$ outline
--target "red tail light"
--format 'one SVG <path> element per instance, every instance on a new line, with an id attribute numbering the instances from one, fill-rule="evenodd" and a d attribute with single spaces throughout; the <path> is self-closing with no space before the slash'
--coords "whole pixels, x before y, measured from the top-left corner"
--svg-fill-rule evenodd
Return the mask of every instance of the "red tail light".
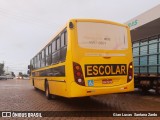
<path id="1" fill-rule="evenodd" d="M 82 70 L 81 66 L 77 63 L 74 62 L 73 64 L 73 68 L 74 74 L 75 82 L 80 85 L 85 86 L 85 83 Z"/>
<path id="2" fill-rule="evenodd" d="M 128 73 L 127 82 L 130 82 L 133 78 L 133 66 L 132 62 L 131 62 L 128 67 Z"/>

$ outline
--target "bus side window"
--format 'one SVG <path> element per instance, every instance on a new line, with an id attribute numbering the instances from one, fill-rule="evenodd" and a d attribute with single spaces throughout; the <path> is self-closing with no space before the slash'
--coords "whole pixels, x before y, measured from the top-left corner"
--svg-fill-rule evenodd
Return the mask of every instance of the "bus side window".
<path id="1" fill-rule="evenodd" d="M 48 45 L 45 49 L 45 56 L 46 54 L 45 58 L 46 64 L 45 66 L 48 66 L 47 58 L 48 56 Z"/>
<path id="2" fill-rule="evenodd" d="M 56 51 L 56 42 L 55 39 L 52 43 L 52 53 Z"/>
<path id="3" fill-rule="evenodd" d="M 42 54 L 41 57 L 42 55 L 41 63 L 41 67 L 44 67 L 45 65 L 45 50 L 42 50 Z"/>
<path id="4" fill-rule="evenodd" d="M 48 56 L 48 47 L 47 45 L 45 52 L 46 50 L 46 56 Z"/>
<path id="5" fill-rule="evenodd" d="M 52 51 L 52 64 L 55 64 L 59 62 L 60 58 L 60 41 L 59 36 L 56 40 L 55 47 L 56 50 L 54 51 Z M 53 42 L 52 44 L 54 44 Z M 52 47 L 53 49 L 53 46 Z"/>
<path id="6" fill-rule="evenodd" d="M 61 48 L 65 45 L 64 34 L 63 32 L 61 35 Z"/>
<path id="7" fill-rule="evenodd" d="M 52 61 L 52 47 L 51 43 L 48 47 L 48 58 L 47 59 L 48 65 L 51 65 Z"/>
<path id="8" fill-rule="evenodd" d="M 36 69 L 36 57 L 34 57 L 33 61 L 34 59 L 34 69 Z"/>
<path id="9" fill-rule="evenodd" d="M 66 41 L 67 35 L 66 37 L 66 32 L 65 32 L 61 34 L 61 46 L 60 57 L 60 61 L 65 61 L 66 57 L 66 53 L 67 47 L 66 45 L 67 41 L 66 43 L 67 39 Z"/>
<path id="10" fill-rule="evenodd" d="M 57 50 L 61 49 L 60 48 L 60 38 L 58 37 L 56 41 L 57 41 Z"/>
<path id="11" fill-rule="evenodd" d="M 67 45 L 68 39 L 68 34 L 66 30 L 64 33 L 65 41 L 65 45 Z"/>
<path id="12" fill-rule="evenodd" d="M 51 50 L 52 52 L 51 46 L 52 48 L 51 44 L 47 46 L 46 49 L 46 66 L 50 65 L 52 60 L 51 57 Z"/>
<path id="13" fill-rule="evenodd" d="M 39 67 L 43 67 L 41 65 L 42 56 L 42 53 L 40 51 L 39 56 Z"/>
<path id="14" fill-rule="evenodd" d="M 36 55 L 35 60 L 35 66 L 36 70 L 38 68 L 37 65 L 38 60 Z"/>
<path id="15" fill-rule="evenodd" d="M 39 60 L 43 59 L 42 58 L 42 53 L 39 53 Z"/>
<path id="16" fill-rule="evenodd" d="M 38 53 L 37 58 L 37 68 L 40 68 L 40 58 Z"/>
<path id="17" fill-rule="evenodd" d="M 48 52 L 50 56 L 52 50 L 51 46 L 52 48 L 51 43 L 48 48 L 49 51 Z"/>
<path id="18" fill-rule="evenodd" d="M 32 60 L 33 69 L 35 69 L 35 65 L 34 58 Z"/>

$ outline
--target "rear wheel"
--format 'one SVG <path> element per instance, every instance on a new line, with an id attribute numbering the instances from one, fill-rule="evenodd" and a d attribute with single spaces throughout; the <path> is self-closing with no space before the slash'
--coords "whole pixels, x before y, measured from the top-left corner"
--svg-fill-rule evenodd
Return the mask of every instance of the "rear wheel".
<path id="1" fill-rule="evenodd" d="M 149 88 L 143 87 L 140 89 L 142 90 L 142 94 L 146 95 L 147 94 L 149 93 Z"/>
<path id="2" fill-rule="evenodd" d="M 156 94 L 160 95 L 160 85 L 159 83 L 156 89 Z"/>
<path id="3" fill-rule="evenodd" d="M 158 81 L 155 83 L 157 83 L 156 88 L 156 94 L 160 95 L 160 80 L 156 80 Z"/>
<path id="4" fill-rule="evenodd" d="M 156 89 L 156 94 L 160 95 L 160 89 Z"/>
<path id="5" fill-rule="evenodd" d="M 51 95 L 49 90 L 49 86 L 48 81 L 46 81 L 45 86 L 45 94 L 48 100 L 50 100 L 52 96 Z"/>
<path id="6" fill-rule="evenodd" d="M 37 90 L 37 88 L 36 88 L 34 83 L 34 79 L 32 79 L 32 85 L 33 85 L 35 90 Z"/>

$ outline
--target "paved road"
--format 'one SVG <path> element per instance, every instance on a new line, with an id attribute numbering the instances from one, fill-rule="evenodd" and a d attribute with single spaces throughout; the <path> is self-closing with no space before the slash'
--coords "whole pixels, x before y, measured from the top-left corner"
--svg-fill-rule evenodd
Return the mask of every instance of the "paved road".
<path id="1" fill-rule="evenodd" d="M 56 100 L 47 100 L 43 92 L 34 89 L 31 85 L 29 81 L 30 80 L 21 80 L 16 79 L 12 80 L 0 80 L 0 111 L 86 111 L 84 110 L 93 111 L 103 111 L 101 110 L 108 111 L 160 111 L 160 96 L 156 95 L 152 92 L 147 95 L 142 95 L 137 91 L 132 93 L 118 94 L 104 95 L 91 97 L 90 99 L 84 99 L 80 98 L 72 99 L 68 99 L 60 97 Z M 91 117 L 80 117 L 76 119 L 98 119 L 101 120 L 102 118 L 105 119 L 104 117 L 93 118 Z M 75 118 L 76 117 L 72 117 L 64 118 L 63 116 L 63 120 L 64 119 L 75 119 Z M 56 117 L 56 119 L 62 119 L 61 117 Z M 40 118 L 32 118 L 37 120 Z M 47 119 L 54 119 L 52 118 L 44 118 Z M 107 119 L 112 119 L 108 117 L 107 117 Z M 144 118 L 148 120 L 150 119 L 148 118 Z M 158 118 L 152 118 L 156 120 Z M 118 119 L 117 117 L 113 119 Z M 18 119 L 20 118 L 15 118 Z"/>

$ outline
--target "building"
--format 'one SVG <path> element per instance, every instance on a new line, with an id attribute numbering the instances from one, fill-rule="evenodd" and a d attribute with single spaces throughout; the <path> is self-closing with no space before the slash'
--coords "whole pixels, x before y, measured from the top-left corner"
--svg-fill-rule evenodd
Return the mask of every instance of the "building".
<path id="1" fill-rule="evenodd" d="M 132 40 L 133 42 L 138 40 L 150 37 L 156 35 L 160 34 L 160 5 L 157 6 L 136 17 L 130 20 L 125 23 L 126 24 L 130 27 Z"/>
<path id="2" fill-rule="evenodd" d="M 134 64 L 135 76 L 135 80 L 138 86 L 143 89 L 146 90 L 152 88 L 159 92 L 160 94 L 160 5 L 157 6 L 145 12 L 130 20 L 125 23 L 126 24 L 130 27 L 131 32 L 131 36 L 133 48 Z"/>

